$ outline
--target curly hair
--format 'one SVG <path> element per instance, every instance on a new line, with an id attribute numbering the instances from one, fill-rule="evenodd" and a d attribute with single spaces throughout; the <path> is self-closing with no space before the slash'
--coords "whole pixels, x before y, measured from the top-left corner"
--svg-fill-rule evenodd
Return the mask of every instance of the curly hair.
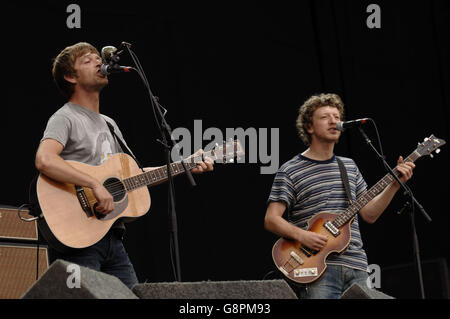
<path id="1" fill-rule="evenodd" d="M 53 61 L 52 75 L 57 86 L 60 91 L 65 97 L 70 98 L 74 92 L 74 84 L 67 81 L 64 77 L 65 76 L 75 77 L 77 75 L 74 67 L 76 59 L 86 53 L 90 53 L 91 52 L 100 55 L 98 51 L 95 47 L 88 43 L 84 42 L 79 42 L 62 50 L 58 55 Z"/>
<path id="2" fill-rule="evenodd" d="M 335 107 L 339 110 L 342 121 L 344 118 L 344 104 L 341 99 L 337 94 L 329 93 L 321 93 L 323 94 L 314 95 L 307 99 L 304 103 L 299 109 L 299 114 L 296 121 L 296 126 L 300 137 L 304 144 L 308 147 L 311 143 L 311 135 L 306 131 L 312 123 L 312 119 L 314 112 L 317 108 L 326 106 Z"/>

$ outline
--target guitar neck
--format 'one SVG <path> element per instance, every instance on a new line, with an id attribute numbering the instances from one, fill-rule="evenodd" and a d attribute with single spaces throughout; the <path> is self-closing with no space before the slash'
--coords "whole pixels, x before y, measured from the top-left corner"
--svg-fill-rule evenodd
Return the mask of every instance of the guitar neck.
<path id="1" fill-rule="evenodd" d="M 218 161 L 222 163 L 232 162 L 235 157 L 243 156 L 244 152 L 239 140 L 225 142 L 221 145 L 216 144 L 216 147 L 212 150 L 199 155 L 192 155 L 182 162 L 180 161 L 169 164 L 171 176 L 176 176 L 185 172 L 185 167 L 190 170 L 196 167 L 199 162 L 203 161 L 204 157 L 208 157 L 214 161 Z M 164 182 L 168 179 L 168 166 L 167 165 L 133 176 L 123 179 L 122 182 L 127 192 L 146 186 L 152 186 Z"/>
<path id="2" fill-rule="evenodd" d="M 144 186 L 151 186 L 167 181 L 168 178 L 167 165 L 155 169 L 122 180 L 126 190 L 131 191 Z M 181 161 L 170 164 L 171 176 L 176 176 L 186 172 Z M 202 160 L 202 156 L 192 156 L 183 162 L 188 170 L 196 168 L 197 162 Z M 211 157 L 210 155 L 207 156 Z"/>
<path id="3" fill-rule="evenodd" d="M 358 197 L 356 201 L 352 202 L 352 204 L 333 221 L 334 226 L 339 228 L 347 223 L 352 220 L 355 215 L 369 202 L 375 197 L 383 191 L 395 178 L 389 173 L 368 190 Z M 404 160 L 406 162 L 413 162 L 418 159 L 421 155 L 415 151 Z M 398 178 L 400 174 L 396 168 L 393 170 Z"/>

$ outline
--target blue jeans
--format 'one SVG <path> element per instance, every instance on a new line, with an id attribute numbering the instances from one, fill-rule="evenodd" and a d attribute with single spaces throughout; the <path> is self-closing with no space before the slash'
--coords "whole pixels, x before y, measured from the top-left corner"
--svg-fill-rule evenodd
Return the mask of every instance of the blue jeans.
<path id="1" fill-rule="evenodd" d="M 70 262 L 72 262 L 85 267 L 112 275 L 120 279 L 130 290 L 138 281 L 134 268 L 124 247 L 121 239 L 112 228 L 99 242 L 89 247 L 77 250 L 73 253 L 67 254 L 63 254 L 53 249 L 49 248 L 49 258 L 51 263 L 57 259 L 61 259 Z"/>
<path id="2" fill-rule="evenodd" d="M 350 287 L 353 283 L 357 283 L 363 286 L 367 286 L 368 273 L 364 271 L 336 265 L 328 265 L 326 270 L 320 279 L 310 284 L 301 285 L 297 284 L 291 284 L 292 288 L 300 299 L 339 299 L 344 291 Z"/>

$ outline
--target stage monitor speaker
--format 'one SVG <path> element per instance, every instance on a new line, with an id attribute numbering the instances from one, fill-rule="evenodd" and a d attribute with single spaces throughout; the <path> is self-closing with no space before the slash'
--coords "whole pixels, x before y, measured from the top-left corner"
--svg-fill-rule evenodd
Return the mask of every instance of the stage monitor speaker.
<path id="1" fill-rule="evenodd" d="M 371 289 L 369 288 L 365 285 L 360 285 L 356 283 L 355 283 L 349 287 L 342 295 L 340 299 L 396 299 L 393 297 L 385 294 L 375 289 Z"/>
<path id="2" fill-rule="evenodd" d="M 386 267 L 381 267 L 381 288 L 387 293 L 394 296 L 399 299 L 421 299 L 419 279 L 416 269 L 416 265 L 412 263 L 404 264 Z M 450 282 L 449 271 L 446 259 L 442 258 L 422 261 L 422 274 L 426 299 L 450 299 Z"/>
<path id="3" fill-rule="evenodd" d="M 48 262 L 47 247 L 40 247 L 38 252 L 36 245 L 31 245 L 8 243 L 0 243 L 0 299 L 15 299 L 20 298 L 23 294 L 37 279 L 37 272 L 39 278 L 48 268 Z M 39 263 L 37 268 L 36 263 L 39 257 Z"/>
<path id="4" fill-rule="evenodd" d="M 75 265 L 63 260 L 56 260 L 41 277 L 22 297 L 24 299 L 137 299 L 136 295 L 116 277 L 84 267 Z M 77 267 L 79 271 L 77 276 Z"/>
<path id="5" fill-rule="evenodd" d="M 222 281 L 214 282 L 210 281 L 194 282 L 180 282 L 158 283 L 147 283 L 135 285 L 132 290 L 139 298 L 144 299 L 298 299 L 293 291 L 284 280 L 265 280 L 263 281 Z"/>
<path id="6" fill-rule="evenodd" d="M 19 240 L 32 240 L 34 241 L 38 239 L 38 234 L 37 225 L 36 221 L 28 222 L 21 220 L 18 216 L 18 209 L 11 206 L 6 206 L 2 205 L 4 206 L 0 206 L 0 238 Z M 33 216 L 29 215 L 26 210 L 21 213 L 22 217 L 27 218 L 32 218 Z"/>

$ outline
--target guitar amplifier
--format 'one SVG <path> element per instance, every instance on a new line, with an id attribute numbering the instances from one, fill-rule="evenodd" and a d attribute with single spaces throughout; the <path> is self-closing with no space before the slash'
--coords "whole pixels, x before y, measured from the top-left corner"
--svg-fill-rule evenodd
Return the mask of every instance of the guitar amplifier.
<path id="1" fill-rule="evenodd" d="M 9 243 L 0 243 L 0 299 L 15 299 L 20 298 L 49 267 L 47 248 L 42 246 L 39 247 L 39 255 L 36 245 L 19 244 Z M 38 268 L 36 263 L 39 258 Z"/>
<path id="2" fill-rule="evenodd" d="M 20 219 L 18 215 L 18 208 L 10 206 L 0 206 L 0 239 L 27 240 L 36 241 L 38 239 L 37 221 L 27 222 Z M 27 210 L 21 211 L 21 216 L 28 219 L 34 216 L 29 215 Z"/>

